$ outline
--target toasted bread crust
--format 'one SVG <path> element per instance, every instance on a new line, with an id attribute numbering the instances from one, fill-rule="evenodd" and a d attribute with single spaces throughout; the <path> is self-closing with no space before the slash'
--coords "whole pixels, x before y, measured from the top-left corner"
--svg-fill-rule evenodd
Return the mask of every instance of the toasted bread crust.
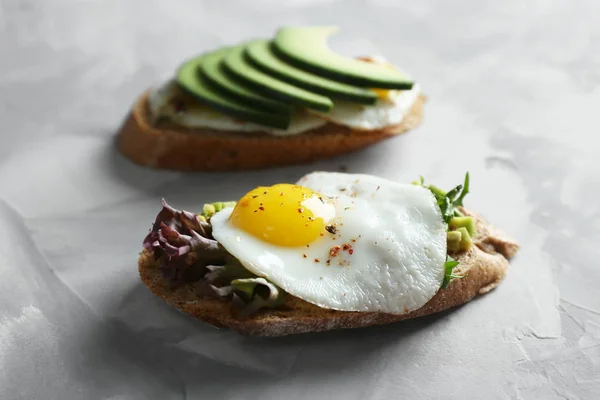
<path id="1" fill-rule="evenodd" d="M 146 92 L 137 101 L 117 135 L 117 147 L 120 152 L 135 163 L 155 168 L 185 171 L 222 171 L 256 169 L 286 165 L 306 163 L 351 152 L 415 128 L 421 122 L 425 97 L 421 95 L 401 124 L 377 130 L 362 131 L 331 123 L 295 136 L 277 137 L 266 134 L 228 132 L 206 129 L 190 129 L 172 124 L 152 125 L 148 105 L 148 92 Z"/>
<path id="2" fill-rule="evenodd" d="M 508 261 L 519 249 L 518 244 L 477 215 L 464 209 L 465 214 L 473 216 L 476 222 L 478 233 L 474 241 L 475 246 L 469 251 L 454 256 L 460 263 L 453 272 L 466 277 L 452 280 L 446 289 L 441 289 L 429 302 L 419 309 L 404 315 L 395 315 L 372 312 L 345 312 L 321 308 L 289 295 L 281 309 L 262 311 L 248 319 L 236 319 L 232 311 L 230 302 L 216 299 L 203 299 L 198 296 L 194 283 L 173 290 L 158 268 L 150 252 L 143 250 L 138 263 L 141 280 L 155 294 L 177 309 L 198 319 L 218 327 L 229 328 L 242 334 L 256 336 L 282 336 L 292 334 L 347 328 L 356 328 L 390 323 L 432 314 L 466 303 L 479 294 L 487 293 L 500 283 L 508 266 Z"/>

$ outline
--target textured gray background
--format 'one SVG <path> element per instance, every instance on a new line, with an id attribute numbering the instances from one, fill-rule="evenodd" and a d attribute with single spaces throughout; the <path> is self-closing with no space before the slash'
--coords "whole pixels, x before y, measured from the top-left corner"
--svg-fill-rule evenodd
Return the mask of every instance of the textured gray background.
<path id="1" fill-rule="evenodd" d="M 453 1 L 333 1 L 329 0 L 251 1 L 0 0 L 0 360 L 0 399 L 168 399 L 201 398 L 311 398 L 600 399 L 600 250 L 600 168 L 598 138 L 600 131 L 600 2 L 588 1 L 461 0 Z M 407 181 L 421 174 L 441 185 L 454 185 L 468 169 L 474 184 L 467 203 L 517 238 L 523 247 L 503 284 L 494 292 L 452 312 L 392 326 L 263 341 L 243 338 L 190 321 L 148 294 L 135 277 L 135 257 L 162 195 L 176 206 L 195 210 L 202 202 L 236 198 L 255 185 L 294 180 L 312 169 L 336 170 L 343 164 L 352 172 L 364 172 Z M 381 53 L 416 77 L 429 97 L 423 126 L 411 133 L 358 153 L 312 165 L 240 174 L 184 174 L 150 171 L 129 164 L 113 151 L 111 138 L 139 92 L 169 76 L 181 60 L 201 51 L 256 36 L 270 36 L 280 24 L 335 24 L 343 27 L 331 46 L 348 55 Z"/>

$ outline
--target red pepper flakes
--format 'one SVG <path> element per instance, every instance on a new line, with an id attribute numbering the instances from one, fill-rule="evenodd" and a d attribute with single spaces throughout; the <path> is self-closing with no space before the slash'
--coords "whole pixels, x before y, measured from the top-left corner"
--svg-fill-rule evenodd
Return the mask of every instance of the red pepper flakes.
<path id="1" fill-rule="evenodd" d="M 354 251 L 353 249 L 349 249 L 348 251 L 350 255 L 352 255 Z"/>
<path id="2" fill-rule="evenodd" d="M 315 258 L 314 261 L 315 263 L 319 263 L 321 261 L 317 258 Z"/>
<path id="3" fill-rule="evenodd" d="M 329 258 L 326 262 L 327 265 L 330 265 L 331 264 L 331 260 Z"/>
<path id="4" fill-rule="evenodd" d="M 335 257 L 336 257 L 341 249 L 342 248 L 338 245 L 332 246 L 329 252 L 330 256 Z"/>
<path id="5" fill-rule="evenodd" d="M 344 251 L 347 251 L 351 249 L 353 247 L 349 244 L 343 244 L 342 248 L 343 248 Z"/>
<path id="6" fill-rule="evenodd" d="M 259 210 L 264 211 L 265 209 L 262 205 L 261 207 L 260 205 Z"/>
<path id="7" fill-rule="evenodd" d="M 307 258 L 307 254 L 305 252 L 302 256 L 303 258 Z"/>
<path id="8" fill-rule="evenodd" d="M 298 210 L 298 213 L 302 213 L 303 212 L 303 208 L 298 208 L 297 212 Z"/>

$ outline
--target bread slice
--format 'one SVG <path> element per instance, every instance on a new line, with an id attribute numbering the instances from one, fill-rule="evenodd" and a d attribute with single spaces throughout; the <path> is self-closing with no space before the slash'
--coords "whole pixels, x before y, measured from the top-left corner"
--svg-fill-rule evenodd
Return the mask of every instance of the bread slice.
<path id="1" fill-rule="evenodd" d="M 421 122 L 425 98 L 422 94 L 400 124 L 381 129 L 369 131 L 356 130 L 333 123 L 329 123 L 298 135 L 283 137 L 276 137 L 262 132 L 248 133 L 230 132 L 198 128 L 192 129 L 169 123 L 152 124 L 149 108 L 149 92 L 145 92 L 137 101 L 117 135 L 117 147 L 120 152 L 135 163 L 155 168 L 185 171 L 215 171 L 244 170 L 305 163 L 346 153 L 356 150 L 415 128 Z"/>
<path id="2" fill-rule="evenodd" d="M 479 294 L 487 293 L 500 283 L 508 266 L 508 260 L 519 250 L 519 245 L 479 216 L 463 208 L 463 213 L 475 219 L 477 232 L 472 249 L 452 256 L 461 263 L 454 269 L 454 274 L 466 276 L 464 278 L 452 280 L 446 289 L 441 289 L 429 302 L 419 309 L 404 315 L 395 315 L 372 312 L 352 312 L 336 311 L 319 307 L 287 294 L 283 307 L 279 309 L 261 311 L 248 319 L 236 319 L 233 315 L 230 302 L 217 299 L 205 299 L 198 297 L 195 282 L 176 289 L 171 289 L 169 282 L 164 279 L 150 252 L 144 250 L 139 259 L 139 271 L 142 282 L 155 294 L 177 309 L 198 319 L 218 327 L 229 328 L 242 334 L 256 336 L 280 336 L 345 328 L 356 328 L 389 323 L 422 316 L 442 311 L 466 303 Z"/>

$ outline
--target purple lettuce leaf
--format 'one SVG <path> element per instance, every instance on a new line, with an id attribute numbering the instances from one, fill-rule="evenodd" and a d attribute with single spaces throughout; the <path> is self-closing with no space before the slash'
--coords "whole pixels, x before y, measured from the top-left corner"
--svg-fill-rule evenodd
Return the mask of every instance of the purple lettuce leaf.
<path id="1" fill-rule="evenodd" d="M 158 214 L 151 230 L 143 241 L 144 248 L 152 252 L 166 276 L 175 282 L 183 282 L 187 276 L 192 275 L 197 279 L 202 278 L 206 265 L 225 264 L 228 254 L 226 250 L 212 237 L 210 224 L 203 220 L 201 216 L 185 211 L 172 208 L 163 198 L 161 210 Z"/>
<path id="2" fill-rule="evenodd" d="M 282 304 L 284 292 L 266 279 L 258 277 L 245 268 L 238 260 L 227 252 L 213 237 L 210 223 L 201 215 L 173 208 L 163 198 L 161 210 L 158 214 L 152 228 L 143 241 L 144 248 L 152 253 L 166 278 L 175 286 L 196 281 L 195 288 L 201 298 L 214 298 L 231 301 L 240 318 L 247 317 L 263 308 L 275 308 Z"/>

